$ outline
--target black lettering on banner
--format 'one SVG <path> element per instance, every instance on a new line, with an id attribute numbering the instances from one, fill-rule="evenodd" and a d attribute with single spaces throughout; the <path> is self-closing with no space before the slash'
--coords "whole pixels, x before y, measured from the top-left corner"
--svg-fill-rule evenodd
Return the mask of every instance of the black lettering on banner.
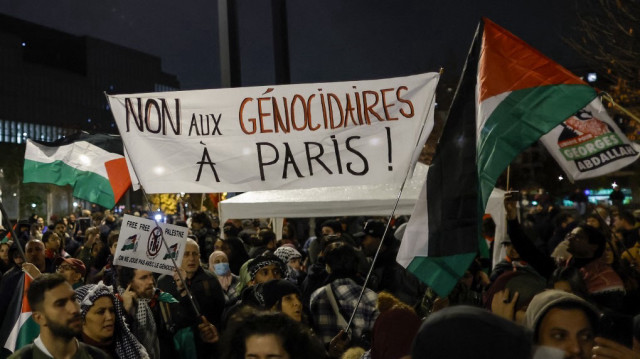
<path id="1" fill-rule="evenodd" d="M 208 150 L 205 146 L 203 153 L 201 161 L 200 161 L 196 163 L 200 165 L 199 168 L 196 180 L 197 183 L 199 181 L 201 176 L 203 165 L 208 164 L 210 167 L 214 175 L 216 182 L 220 182 L 217 172 L 214 166 L 215 164 L 211 159 L 208 152 Z"/>
<path id="2" fill-rule="evenodd" d="M 191 120 L 189 130 L 189 136 L 193 135 L 194 131 L 196 136 L 203 136 L 211 134 L 212 136 L 217 134 L 222 135 L 219 127 L 221 119 L 222 114 L 221 113 L 216 116 L 215 114 L 198 114 L 199 122 L 198 121 L 195 113 L 194 113 Z"/>
<path id="3" fill-rule="evenodd" d="M 212 131 L 212 135 L 216 135 L 216 131 L 218 135 L 222 135 L 221 130 L 220 132 L 219 126 L 222 114 L 220 113 L 217 118 L 216 118 L 214 114 L 211 114 L 212 118 L 214 122 L 214 127 Z"/>
<path id="4" fill-rule="evenodd" d="M 595 170 L 608 164 L 615 161 L 628 157 L 636 156 L 637 152 L 629 145 L 620 145 L 607 148 L 607 149 L 578 160 L 574 160 L 577 167 L 580 172 L 587 172 Z"/>
<path id="5" fill-rule="evenodd" d="M 200 136 L 200 133 L 198 127 L 196 118 L 196 114 L 193 114 L 189 130 L 189 134 L 187 135 L 191 136 L 192 134 L 192 130 L 195 129 L 195 132 L 197 136 Z"/>
<path id="6" fill-rule="evenodd" d="M 145 111 L 145 122 L 147 130 L 152 133 L 158 133 L 162 130 L 161 113 L 160 107 L 157 102 L 153 99 L 146 100 Z M 157 122 L 158 128 L 156 129 L 151 129 L 152 121 L 152 117 L 151 110 L 152 112 L 152 107 L 155 108 L 155 112 L 157 113 L 158 124 Z"/>
<path id="7" fill-rule="evenodd" d="M 330 137 L 334 145 L 334 152 L 336 156 L 336 163 L 338 167 L 338 173 L 341 174 L 343 173 L 340 155 L 339 147 L 338 142 L 335 137 L 335 135 L 331 135 Z"/>
<path id="8" fill-rule="evenodd" d="M 285 142 L 284 144 L 285 146 L 285 163 L 283 171 L 283 179 L 287 178 L 288 169 L 288 165 L 291 164 L 293 167 L 299 179 L 300 178 L 304 177 L 301 173 L 298 167 L 295 162 L 293 154 L 290 149 L 289 144 Z"/>
<path id="9" fill-rule="evenodd" d="M 181 134 L 180 105 L 180 100 L 175 98 L 175 117 L 169 110 L 166 99 L 157 99 L 161 102 L 159 103 L 154 99 L 146 99 L 143 106 L 142 98 L 137 98 L 137 105 L 135 107 L 131 98 L 125 98 L 126 122 L 126 130 L 130 133 L 130 122 L 132 119 L 139 132 L 144 132 L 145 128 L 148 132 L 155 133 L 161 133 L 166 136 L 168 125 L 176 136 Z M 153 120 L 157 120 L 157 128 L 151 129 Z"/>
<path id="10" fill-rule="evenodd" d="M 208 135 L 209 133 L 210 128 L 209 121 L 209 115 L 204 115 L 204 117 L 201 113 L 199 116 L 200 118 L 200 122 L 201 134 L 204 135 Z M 206 133 L 205 130 L 205 123 L 206 125 Z"/>
<path id="11" fill-rule="evenodd" d="M 313 176 L 313 169 L 312 160 L 314 160 L 322 166 L 329 174 L 334 174 L 325 164 L 320 158 L 324 153 L 324 148 L 321 143 L 313 142 L 305 142 L 305 147 L 308 167 L 309 169 L 309 175 Z M 311 154 L 310 146 L 313 145 L 319 149 L 319 153 L 313 157 Z"/>
<path id="12" fill-rule="evenodd" d="M 353 139 L 354 140 L 360 139 L 360 136 L 352 136 L 347 138 L 345 143 L 346 149 L 362 159 L 363 163 L 363 171 L 359 172 L 352 170 L 352 162 L 348 162 L 346 166 L 348 172 L 354 175 L 360 176 L 364 175 L 368 172 L 369 168 L 367 159 L 358 151 L 353 148 L 350 143 Z"/>
<path id="13" fill-rule="evenodd" d="M 259 165 L 260 173 L 260 177 L 262 181 L 265 181 L 264 168 L 264 166 L 276 164 L 279 159 L 279 154 L 277 148 L 273 145 L 269 143 L 265 142 L 257 142 L 256 144 L 257 148 Z M 262 150 L 262 146 L 268 146 L 272 148 L 275 152 L 275 157 L 273 161 L 269 162 L 263 162 Z"/>

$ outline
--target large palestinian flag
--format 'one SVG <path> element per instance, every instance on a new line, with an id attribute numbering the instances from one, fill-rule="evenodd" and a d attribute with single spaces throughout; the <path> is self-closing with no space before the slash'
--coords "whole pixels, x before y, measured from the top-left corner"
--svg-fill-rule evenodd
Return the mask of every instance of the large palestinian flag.
<path id="1" fill-rule="evenodd" d="M 90 135 L 85 133 L 78 133 L 53 142 L 27 141 L 24 166 L 24 183 L 50 183 L 58 185 L 70 185 L 74 187 L 73 196 L 102 206 L 106 208 L 113 208 L 115 204 L 125 192 L 131 184 L 130 178 L 123 152 L 121 137 L 103 134 Z"/>
<path id="2" fill-rule="evenodd" d="M 595 91 L 580 79 L 509 32 L 487 19 L 483 19 L 470 50 L 443 132 L 427 175 L 427 180 L 406 230 L 398 256 L 397 261 L 429 285 L 441 296 L 447 296 L 479 252 L 486 253 L 486 247 L 479 233 L 481 220 L 488 200 L 498 178 L 515 157 L 539 138 L 587 104 L 596 96 Z"/>
<path id="3" fill-rule="evenodd" d="M 40 329 L 39 325 L 35 323 L 32 317 L 32 312 L 27 299 L 27 291 L 30 285 L 32 279 L 27 273 L 20 273 L 21 277 L 18 283 L 17 289 L 12 293 L 4 293 L 4 295 L 11 295 L 13 296 L 8 307 L 4 321 L 0 329 L 0 341 L 2 345 L 3 351 L 7 350 L 13 352 L 30 343 L 39 335 Z"/>

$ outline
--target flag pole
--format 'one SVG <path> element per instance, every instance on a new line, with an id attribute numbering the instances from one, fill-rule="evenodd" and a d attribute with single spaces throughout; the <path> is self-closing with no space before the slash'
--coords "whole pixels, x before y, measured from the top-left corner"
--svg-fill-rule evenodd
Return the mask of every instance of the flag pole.
<path id="1" fill-rule="evenodd" d="M 398 193 L 394 206 L 388 219 L 380 242 L 377 248 L 370 267 L 361 289 L 357 302 L 346 326 L 343 331 L 347 334 L 353 322 L 356 313 L 366 289 L 366 286 L 369 280 L 382 247 L 383 242 L 388 232 L 391 221 L 396 211 L 406 183 L 413 166 L 409 163 L 408 167 Z M 435 90 L 429 104 L 429 109 L 426 115 L 419 135 L 417 138 L 418 143 L 413 147 L 417 148 L 425 128 L 426 120 L 431 112 L 432 105 L 435 98 Z M 441 76 L 443 72 L 443 69 L 441 66 L 439 73 Z"/>

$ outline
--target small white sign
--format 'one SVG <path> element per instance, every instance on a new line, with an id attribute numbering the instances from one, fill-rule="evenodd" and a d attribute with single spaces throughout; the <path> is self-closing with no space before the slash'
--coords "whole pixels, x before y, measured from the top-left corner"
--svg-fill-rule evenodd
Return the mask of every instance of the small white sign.
<path id="1" fill-rule="evenodd" d="M 129 215 L 124 215 L 113 264 L 165 274 L 172 274 L 175 268 L 172 259 L 173 257 L 177 265 L 180 266 L 183 258 L 185 245 L 188 233 L 188 228 L 164 223 L 157 223 L 152 220 Z M 167 245 L 163 244 L 163 237 Z"/>

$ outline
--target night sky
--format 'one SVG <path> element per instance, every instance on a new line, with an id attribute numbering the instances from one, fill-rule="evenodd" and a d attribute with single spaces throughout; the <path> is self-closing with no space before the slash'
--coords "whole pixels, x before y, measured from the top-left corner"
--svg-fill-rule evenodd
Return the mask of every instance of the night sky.
<path id="1" fill-rule="evenodd" d="M 461 1 L 442 0 L 420 1 L 322 0 L 287 2 L 288 17 L 291 83 L 370 79 L 407 75 L 438 70 L 441 65 L 445 67 L 445 79 L 457 79 L 480 16 L 486 16 L 525 40 L 545 54 L 570 69 L 584 63 L 561 39 L 571 35 L 576 22 L 574 1 L 536 1 L 510 0 L 488 1 L 467 0 Z M 218 46 L 217 2 L 210 0 L 192 0 L 185 2 L 162 0 L 111 0 L 106 2 L 62 0 L 5 0 L 0 3 L 0 12 L 77 35 L 87 35 L 162 57 L 164 71 L 177 75 L 183 89 L 220 88 L 220 76 Z M 238 8 L 242 85 L 247 86 L 274 83 L 270 6 L 267 0 L 238 0 Z"/>

